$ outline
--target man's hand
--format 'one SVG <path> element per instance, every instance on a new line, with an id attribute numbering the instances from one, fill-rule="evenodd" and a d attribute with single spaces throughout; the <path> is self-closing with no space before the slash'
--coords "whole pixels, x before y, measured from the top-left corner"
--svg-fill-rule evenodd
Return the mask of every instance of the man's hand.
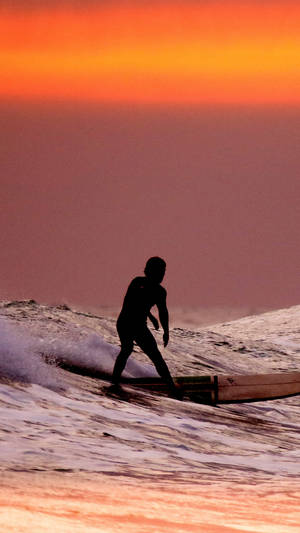
<path id="1" fill-rule="evenodd" d="M 164 347 L 166 347 L 169 341 L 169 332 L 165 331 L 163 335 L 163 339 Z"/>

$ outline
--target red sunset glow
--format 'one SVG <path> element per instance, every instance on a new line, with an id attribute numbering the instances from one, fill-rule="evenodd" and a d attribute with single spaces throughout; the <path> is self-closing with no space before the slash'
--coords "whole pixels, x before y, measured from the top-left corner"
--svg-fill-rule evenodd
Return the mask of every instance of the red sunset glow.
<path id="1" fill-rule="evenodd" d="M 87 9 L 75 9 L 60 7 L 26 10 L 2 10 L 0 21 L 0 63 L 2 80 L 0 90 L 1 97 L 81 100 L 86 101 L 191 103 L 273 103 L 300 104 L 300 7 L 298 2 L 291 1 L 267 2 L 247 2 L 231 1 L 224 3 L 213 1 L 208 3 L 187 2 L 183 4 L 163 2 L 152 5 L 115 3 L 108 7 L 104 5 Z"/>

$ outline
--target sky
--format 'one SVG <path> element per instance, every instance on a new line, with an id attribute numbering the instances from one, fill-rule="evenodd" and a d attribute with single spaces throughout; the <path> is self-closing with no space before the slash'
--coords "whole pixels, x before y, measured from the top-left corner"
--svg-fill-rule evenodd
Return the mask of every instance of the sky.
<path id="1" fill-rule="evenodd" d="M 33 298 L 46 303 L 67 302 L 93 308 L 104 305 L 120 305 L 127 285 L 132 277 L 141 273 L 148 257 L 159 254 L 167 260 L 166 286 L 170 305 L 275 308 L 299 303 L 299 221 L 300 59 L 300 5 L 294 1 L 243 1 L 239 0 L 179 1 L 0 1 L 0 128 L 1 232 L 0 298 Z"/>
<path id="2" fill-rule="evenodd" d="M 267 105 L 276 102 L 300 104 L 299 81 L 300 38 L 299 33 L 300 7 L 298 2 L 246 1 L 234 0 L 210 1 L 121 2 L 79 3 L 66 2 L 58 3 L 28 2 L 39 7 L 30 9 L 27 3 L 13 3 L 10 9 L 2 9 L 0 24 L 1 64 L 2 80 L 0 92 L 2 96 L 40 99 L 55 98 L 91 101 L 121 102 L 210 103 L 254 103 Z"/>

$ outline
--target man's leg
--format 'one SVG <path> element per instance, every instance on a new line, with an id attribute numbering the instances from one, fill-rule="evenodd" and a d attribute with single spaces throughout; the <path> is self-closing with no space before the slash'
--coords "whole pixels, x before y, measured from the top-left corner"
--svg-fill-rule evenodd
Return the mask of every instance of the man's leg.
<path id="1" fill-rule="evenodd" d="M 171 393 L 178 397 L 180 396 L 179 390 L 176 386 L 173 380 L 167 365 L 158 349 L 157 344 L 155 339 L 148 328 L 145 328 L 139 332 L 135 337 L 136 342 L 144 352 L 151 360 L 155 366 L 158 373 L 161 377 L 168 385 L 171 391 Z"/>
<path id="2" fill-rule="evenodd" d="M 118 384 L 120 380 L 121 375 L 126 365 L 128 359 L 133 350 L 133 341 L 131 340 L 124 341 L 123 339 L 123 343 L 121 340 L 121 350 L 116 359 L 113 371 L 112 378 L 112 382 L 116 384 Z"/>

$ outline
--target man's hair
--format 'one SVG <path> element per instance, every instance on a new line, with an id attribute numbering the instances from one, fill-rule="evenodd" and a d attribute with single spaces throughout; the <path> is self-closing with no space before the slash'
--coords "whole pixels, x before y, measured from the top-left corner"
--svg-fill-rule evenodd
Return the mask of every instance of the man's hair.
<path id="1" fill-rule="evenodd" d="M 162 271 L 166 269 L 166 263 L 162 258 L 158 257 L 152 257 L 148 259 L 148 260 L 145 267 L 144 272 L 146 275 L 154 271 Z"/>

